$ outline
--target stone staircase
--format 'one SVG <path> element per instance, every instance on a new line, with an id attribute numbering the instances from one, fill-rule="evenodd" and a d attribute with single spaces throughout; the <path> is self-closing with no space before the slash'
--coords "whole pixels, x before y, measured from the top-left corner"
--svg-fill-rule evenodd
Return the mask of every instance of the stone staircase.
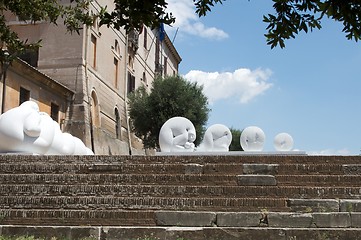
<path id="1" fill-rule="evenodd" d="M 162 156 L 48 156 L 0 155 L 0 235 L 32 235 L 49 239 L 54 236 L 60 239 L 80 239 L 84 238 L 104 240 L 115 239 L 161 240 L 238 239 L 361 239 L 361 156 L 328 156 L 280 155 Z"/>

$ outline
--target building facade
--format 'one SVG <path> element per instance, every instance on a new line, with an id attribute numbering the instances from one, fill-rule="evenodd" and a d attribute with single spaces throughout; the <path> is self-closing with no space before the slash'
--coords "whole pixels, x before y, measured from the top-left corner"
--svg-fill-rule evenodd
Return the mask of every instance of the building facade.
<path id="1" fill-rule="evenodd" d="M 57 26 L 42 22 L 33 23 L 19 22 L 15 16 L 9 14 L 7 17 L 9 25 L 16 31 L 21 39 L 28 39 L 29 43 L 42 39 L 41 46 L 38 51 L 20 56 L 40 72 L 62 84 L 74 93 L 67 109 L 67 116 L 64 120 L 64 130 L 79 138 L 97 154 L 113 155 L 124 154 L 145 154 L 141 140 L 132 134 L 127 111 L 127 94 L 143 84 L 149 89 L 153 80 L 157 75 L 173 75 L 178 74 L 178 66 L 181 61 L 180 56 L 167 36 L 160 42 L 158 30 L 146 27 L 139 33 L 135 31 L 128 34 L 123 30 L 118 30 L 104 26 L 99 26 L 99 20 L 95 20 L 93 26 L 84 28 L 79 34 L 68 34 L 60 19 Z M 92 13 L 99 13 L 101 5 L 113 6 L 114 1 L 93 1 L 91 7 Z"/>
<path id="2" fill-rule="evenodd" d="M 0 69 L 1 73 L 0 94 L 1 114 L 20 105 L 22 103 L 29 100 L 35 101 L 38 105 L 40 111 L 48 114 L 52 119 L 58 123 L 63 131 L 66 129 L 65 123 L 69 118 L 69 111 L 74 94 L 74 92 L 60 83 L 48 76 L 42 73 L 21 59 L 16 59 L 10 65 L 6 66 L 3 65 Z"/>

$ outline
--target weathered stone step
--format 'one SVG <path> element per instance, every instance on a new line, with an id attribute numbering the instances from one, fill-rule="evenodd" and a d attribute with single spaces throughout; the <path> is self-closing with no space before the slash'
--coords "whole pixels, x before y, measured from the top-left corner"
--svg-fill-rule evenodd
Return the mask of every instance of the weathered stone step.
<path id="1" fill-rule="evenodd" d="M 230 175 L 186 174 L 99 174 L 0 174 L 0 184 L 100 184 L 105 185 L 109 184 L 129 185 L 133 184 L 160 185 L 181 185 L 185 186 L 190 185 L 220 185 L 225 186 L 248 185 L 260 186 L 265 185 L 280 185 L 311 186 L 323 186 L 327 185 L 332 186 L 358 186 L 361 179 L 361 175 L 278 175 L 274 176 L 270 175 Z"/>
<path id="2" fill-rule="evenodd" d="M 197 164 L 155 164 L 151 163 L 145 164 L 136 164 L 122 163 L 104 164 L 100 163 L 88 164 L 83 163 L 79 164 L 45 163 L 31 163 L 25 165 L 21 163 L 0 163 L 0 173 L 5 174 L 10 173 L 15 174 L 44 173 L 42 174 L 51 173 L 55 174 L 66 173 L 98 173 L 107 174 L 111 173 L 122 174 L 140 174 L 144 173 L 151 174 L 181 174 L 179 173 L 188 174 L 228 174 L 233 173 L 238 174 L 242 174 L 242 164 L 207 164 L 203 165 Z"/>
<path id="3" fill-rule="evenodd" d="M 271 228 L 304 228 L 302 229 L 316 228 L 320 229 L 327 228 L 338 228 L 342 229 L 359 228 L 361 231 L 361 213 L 335 212 L 300 213 L 263 211 L 255 212 L 244 212 L 240 211 L 236 212 L 200 211 L 136 211 L 82 210 L 12 210 L 0 210 L 2 217 L 2 224 L 10 224 L 16 221 L 18 225 L 42 225 L 51 223 L 53 225 L 80 225 L 85 226 L 89 225 L 96 226 L 123 226 L 137 223 L 137 226 L 152 226 L 193 227 L 205 227 L 209 228 L 230 227 L 258 227 L 258 229 Z"/>
<path id="4" fill-rule="evenodd" d="M 308 174 L 312 175 L 321 174 L 329 174 L 331 173 L 336 175 L 340 175 L 344 174 L 349 175 L 361 175 L 361 164 L 328 164 L 322 163 L 324 164 L 312 163 L 302 164 L 296 163 L 288 164 L 290 163 L 284 164 L 277 164 L 247 163 L 242 164 L 243 170 L 243 174 L 267 174 L 276 175 L 274 174 L 290 175 L 294 174 L 299 175 L 304 175 Z"/>
<path id="5" fill-rule="evenodd" d="M 154 210 L 160 209 L 167 210 L 200 210 L 223 211 L 249 210 L 256 211 L 264 208 L 282 211 L 289 210 L 286 206 L 286 198 L 224 198 L 220 197 L 216 198 L 197 198 L 175 197 L 111 197 L 107 196 L 103 197 L 93 196 L 74 196 L 70 197 L 58 196 L 0 196 L 0 208 L 21 209 L 87 209 L 91 210 L 100 209 L 115 209 Z"/>
<path id="6" fill-rule="evenodd" d="M 342 228 L 361 227 L 361 213 L 334 212 L 320 213 L 321 212 L 313 213 L 267 212 L 268 211 L 258 212 L 210 212 L 188 211 L 155 211 L 156 225 L 161 226 L 201 227 L 262 227 L 278 227 L 301 228 L 310 228 L 314 227 L 325 228 Z"/>
<path id="7" fill-rule="evenodd" d="M 361 200 L 357 199 L 307 199 L 303 198 L 295 199 L 291 198 L 287 200 L 287 207 L 289 207 L 292 212 L 304 212 L 308 213 L 313 212 L 349 212 L 347 213 L 354 212 L 361 212 Z"/>
<path id="8" fill-rule="evenodd" d="M 112 196 L 123 197 L 127 196 L 138 197 L 142 197 L 146 196 L 151 197 L 215 197 L 277 197 L 300 198 L 342 198 L 357 199 L 361 198 L 361 187 L 333 187 L 323 186 L 319 187 L 309 186 L 211 186 L 191 186 L 169 185 L 83 185 L 69 185 L 41 184 L 37 185 L 31 184 L 2 184 L 0 187 L 0 195 L 21 196 Z"/>
<path id="9" fill-rule="evenodd" d="M 11 237 L 20 233 L 25 235 L 43 239 L 52 239 L 55 235 L 57 239 L 78 239 L 109 240 L 161 239 L 166 240 L 238 240 L 242 239 L 253 240 L 267 239 L 268 240 L 292 240 L 301 239 L 324 240 L 328 239 L 333 240 L 360 240 L 361 228 L 314 228 L 289 228 L 275 227 L 271 228 L 253 227 L 176 227 L 158 226 L 154 227 L 138 226 L 59 226 L 51 226 L 47 225 L 37 226 L 21 226 L 17 225 L 3 226 L 0 225 L 2 235 Z"/>
<path id="10" fill-rule="evenodd" d="M 155 222 L 154 211 L 144 210 L 119 210 L 115 209 L 109 210 L 103 210 L 99 209 L 95 210 L 87 210 L 79 209 L 73 210 L 65 209 L 0 209 L 1 220 L 1 224 L 34 225 L 40 225 L 44 224 L 49 225 L 75 225 L 84 226 L 89 225 L 96 226 L 103 225 L 114 226 L 154 226 Z"/>
<path id="11" fill-rule="evenodd" d="M 189 175 L 181 174 L 138 174 L 0 174 L 0 184 L 20 184 L 24 183 L 29 184 L 117 184 L 121 185 L 128 184 L 145 184 L 166 185 L 168 184 L 175 185 L 237 185 L 237 179 L 236 175 L 217 175 L 193 174 Z"/>
<path id="12" fill-rule="evenodd" d="M 283 164 L 292 163 L 307 164 L 305 163 L 314 164 L 361 164 L 361 156 L 320 156 L 298 155 L 238 155 L 211 155 L 207 156 L 203 155 L 187 156 L 98 156 L 100 155 L 92 156 L 41 156 L 8 154 L 10 155 L 0 155 L 0 163 L 13 163 L 15 162 L 24 164 L 35 163 L 55 163 L 84 164 L 92 164 L 96 163 L 107 164 L 125 163 L 140 164 L 138 163 L 147 164 L 155 163 L 160 164 L 169 164 L 180 163 L 185 164 L 192 163 L 190 164 L 222 163 L 226 164 L 253 163 Z"/>
<path id="13" fill-rule="evenodd" d="M 77 164 L 61 163 L 43 163 L 45 162 L 24 164 L 23 163 L 0 163 L 0 174 L 10 173 L 14 174 L 43 173 L 43 174 L 50 173 L 56 174 L 65 173 L 97 173 L 140 174 L 144 173 L 151 174 L 211 174 L 271 174 L 327 174 L 331 172 L 334 174 L 346 174 L 361 175 L 361 164 L 319 164 L 315 163 L 301 164 L 296 163 L 290 164 L 271 164 L 249 163 L 229 163 L 231 164 L 217 163 L 196 164 L 186 163 L 187 164 L 177 163 L 158 164 L 150 163 L 144 164 L 122 163 L 81 163 Z"/>
<path id="14" fill-rule="evenodd" d="M 326 186 L 324 185 L 331 186 L 359 186 L 359 184 L 361 180 L 361 175 L 277 175 L 275 177 L 278 185 L 308 186 L 312 185 L 313 186 Z"/>

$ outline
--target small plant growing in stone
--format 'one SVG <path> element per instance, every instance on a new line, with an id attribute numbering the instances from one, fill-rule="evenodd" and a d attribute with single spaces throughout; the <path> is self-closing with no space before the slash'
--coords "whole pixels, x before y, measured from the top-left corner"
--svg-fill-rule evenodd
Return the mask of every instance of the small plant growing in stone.
<path id="1" fill-rule="evenodd" d="M 0 221 L 1 223 L 4 219 L 5 221 L 6 215 L 4 213 L 0 213 Z"/>
<path id="2" fill-rule="evenodd" d="M 308 207 L 305 208 L 304 212 L 307 213 L 312 213 L 313 211 L 313 209 L 312 208 L 308 206 Z"/>
<path id="3" fill-rule="evenodd" d="M 259 224 L 259 226 L 268 226 L 268 210 L 266 209 L 262 209 L 261 212 L 261 216 Z"/>
<path id="4" fill-rule="evenodd" d="M 353 212 L 353 207 L 351 203 L 347 203 L 346 206 L 346 211 L 349 212 Z"/>

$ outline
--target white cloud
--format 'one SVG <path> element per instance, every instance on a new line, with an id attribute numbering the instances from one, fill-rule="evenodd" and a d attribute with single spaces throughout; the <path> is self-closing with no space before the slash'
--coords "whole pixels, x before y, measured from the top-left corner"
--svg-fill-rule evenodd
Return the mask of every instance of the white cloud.
<path id="1" fill-rule="evenodd" d="M 351 155 L 350 151 L 347 149 L 342 149 L 338 150 L 332 149 L 323 149 L 325 150 L 315 151 L 311 151 L 307 152 L 307 154 L 312 155 L 326 155 L 324 156 L 331 155 Z"/>
<path id="2" fill-rule="evenodd" d="M 272 83 L 267 82 L 270 77 L 272 73 L 269 69 L 264 70 L 260 69 L 252 70 L 244 68 L 240 68 L 232 72 L 225 72 L 221 73 L 217 72 L 205 72 L 197 70 L 192 70 L 184 76 L 187 79 L 192 82 L 196 82 L 201 85 L 203 85 L 203 89 L 204 93 L 208 98 L 210 103 L 214 102 L 221 99 L 225 99 L 233 97 L 239 98 L 241 103 L 246 103 L 263 93 L 272 86 Z"/>
<path id="3" fill-rule="evenodd" d="M 178 28 L 180 33 L 184 33 L 201 37 L 209 39 L 218 40 L 228 38 L 228 34 L 222 30 L 214 27 L 208 27 L 203 24 L 198 17 L 195 12 L 195 8 L 194 4 L 192 0 L 169 0 L 168 3 L 167 11 L 172 13 L 175 18 L 176 18 L 176 22 L 173 24 L 173 28 L 167 28 L 167 31 L 173 31 Z"/>

